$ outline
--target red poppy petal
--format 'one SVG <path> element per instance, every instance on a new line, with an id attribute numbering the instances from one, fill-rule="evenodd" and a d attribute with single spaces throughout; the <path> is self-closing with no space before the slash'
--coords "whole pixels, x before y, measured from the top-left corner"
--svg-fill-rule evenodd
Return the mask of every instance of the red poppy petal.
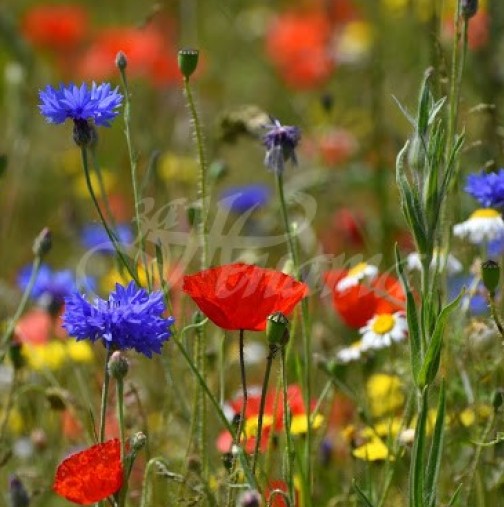
<path id="1" fill-rule="evenodd" d="M 115 493 L 121 488 L 123 481 L 123 470 L 120 458 L 120 442 L 117 438 L 103 443 L 95 445 L 81 452 L 74 454 L 62 461 L 58 467 L 52 489 L 59 495 L 73 502 L 83 505 L 91 504 L 102 500 Z"/>

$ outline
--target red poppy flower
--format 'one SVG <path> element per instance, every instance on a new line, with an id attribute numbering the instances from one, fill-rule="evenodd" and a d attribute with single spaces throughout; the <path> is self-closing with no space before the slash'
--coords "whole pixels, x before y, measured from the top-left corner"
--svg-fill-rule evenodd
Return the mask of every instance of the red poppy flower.
<path id="1" fill-rule="evenodd" d="M 118 52 L 122 51 L 126 54 L 128 61 L 128 74 L 133 77 L 143 77 L 149 79 L 153 84 L 160 85 L 180 82 L 180 74 L 177 64 L 176 53 L 161 30 L 155 26 L 150 26 L 142 29 L 131 27 L 106 28 L 98 34 L 93 44 L 81 60 L 80 69 L 80 75 L 85 79 L 92 78 L 97 80 L 110 78 L 118 73 L 115 64 L 115 59 Z"/>
<path id="2" fill-rule="evenodd" d="M 359 283 L 343 290 L 338 290 L 337 286 L 340 281 L 347 276 L 348 270 L 334 270 L 324 275 L 326 285 L 332 290 L 333 306 L 345 324 L 353 328 L 359 328 L 365 325 L 377 313 L 392 313 L 405 310 L 405 296 L 401 284 L 395 277 L 385 274 L 379 276 L 368 283 Z"/>
<path id="3" fill-rule="evenodd" d="M 192 275 L 184 276 L 183 290 L 194 300 L 203 313 L 219 327 L 229 330 L 240 330 L 261 331 L 265 329 L 268 316 L 275 312 L 281 312 L 287 315 L 291 313 L 298 302 L 308 294 L 308 286 L 281 272 L 241 263 L 235 263 L 205 270 Z"/>
<path id="4" fill-rule="evenodd" d="M 310 12 L 286 12 L 282 14 L 271 24 L 266 37 L 266 47 L 267 53 L 287 84 L 295 88 L 306 89 L 318 86 L 329 78 L 334 68 L 334 63 L 330 50 L 331 26 L 326 16 L 316 11 Z"/>
<path id="5" fill-rule="evenodd" d="M 79 5 L 67 5 L 63 4 L 55 5 L 35 5 L 28 10 L 25 15 L 22 22 L 22 31 L 25 37 L 35 46 L 50 49 L 67 51 L 80 43 L 86 34 L 88 17 L 87 13 L 83 7 Z"/>
<path id="6" fill-rule="evenodd" d="M 53 486 L 53 490 L 59 495 L 77 504 L 86 505 L 100 501 L 115 493 L 121 488 L 123 481 L 123 469 L 120 457 L 120 442 L 117 438 L 101 444 L 97 444 L 81 452 L 74 454 L 62 461 L 57 470 Z"/>

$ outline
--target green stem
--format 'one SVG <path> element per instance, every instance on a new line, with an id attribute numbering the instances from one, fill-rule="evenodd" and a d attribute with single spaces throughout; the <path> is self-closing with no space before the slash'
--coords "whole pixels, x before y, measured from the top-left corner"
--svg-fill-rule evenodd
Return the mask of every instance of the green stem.
<path id="1" fill-rule="evenodd" d="M 303 347 L 304 360 L 303 381 L 303 396 L 306 409 L 306 416 L 307 430 L 305 438 L 305 469 L 304 474 L 309 484 L 311 484 L 311 458 L 312 434 L 310 408 L 311 404 L 311 359 L 312 355 L 311 348 L 311 341 L 308 334 L 309 322 L 309 315 L 307 302 L 305 298 L 301 302 L 301 328 Z M 276 176 L 276 184 L 281 207 L 281 212 L 288 243 L 290 256 L 293 263 L 297 279 L 301 278 L 299 258 L 289 218 L 284 191 L 283 173 L 277 171 Z M 307 507 L 311 507 L 311 498 L 309 494 L 309 488 L 305 484 L 303 501 Z"/>
<path id="2" fill-rule="evenodd" d="M 288 403 L 288 396 L 286 366 L 285 347 L 282 347 L 281 354 L 282 387 L 283 393 L 283 414 L 287 453 L 287 461 L 286 459 L 287 468 L 286 472 L 287 478 L 287 482 L 289 493 L 289 505 L 292 505 L 292 501 L 295 497 L 295 493 L 293 475 L 292 459 L 294 454 L 291 431 L 290 432 L 291 418 Z M 305 492 L 304 495 L 307 495 L 311 492 Z M 310 409 L 306 408 L 308 414 Z"/>
<path id="3" fill-rule="evenodd" d="M 239 343 L 239 355 L 240 369 L 242 388 L 242 397 L 243 397 L 241 410 L 239 423 L 237 432 L 235 438 L 235 443 L 239 445 L 241 438 L 241 434 L 244 428 L 246 410 L 248 398 L 247 388 L 246 381 L 246 376 L 244 354 L 244 330 L 240 328 Z"/>
<path id="4" fill-rule="evenodd" d="M 113 214 L 111 210 L 110 204 L 106 190 L 102 171 L 97 159 L 96 150 L 95 146 L 90 148 L 90 150 L 93 168 L 96 174 L 101 198 L 104 204 L 106 212 L 112 226 L 115 231 L 115 220 Z"/>
<path id="5" fill-rule="evenodd" d="M 497 311 L 495 299 L 495 293 L 491 292 L 488 296 L 491 313 L 493 319 L 502 338 L 504 338 L 504 329 L 501 322 Z"/>
<path id="6" fill-rule="evenodd" d="M 22 295 L 21 299 L 14 315 L 9 321 L 0 343 L 0 363 L 2 363 L 6 353 L 4 349 L 11 337 L 18 321 L 25 309 L 40 269 L 41 261 L 41 256 L 35 256 L 34 261 L 33 259 L 31 274 L 27 285 Z"/>
<path id="7" fill-rule="evenodd" d="M 117 412 L 119 425 L 121 453 L 121 462 L 123 465 L 124 482 L 119 494 L 118 507 L 123 507 L 125 503 L 128 486 L 128 480 L 126 462 L 126 458 L 124 413 L 124 381 L 121 377 L 116 379 Z"/>
<path id="8" fill-rule="evenodd" d="M 106 358 L 105 360 L 104 377 L 102 389 L 101 405 L 100 412 L 100 421 L 99 438 L 99 442 L 102 443 L 105 441 L 105 426 L 107 405 L 110 380 L 110 376 L 108 368 L 108 364 L 111 354 L 111 350 L 107 348 Z"/>
<path id="9" fill-rule="evenodd" d="M 130 164 L 130 168 L 135 211 L 135 218 L 140 246 L 140 253 L 146 274 L 149 290 L 152 290 L 151 284 L 151 280 L 148 274 L 148 267 L 145 252 L 145 240 L 141 226 L 139 209 L 140 205 L 140 196 L 137 183 L 137 158 L 134 152 L 131 140 L 131 130 L 130 126 L 131 110 L 131 105 L 129 89 L 125 70 L 124 68 L 120 68 L 121 79 L 124 91 L 124 98 L 125 102 L 124 109 L 124 131 L 126 139 Z"/>
<path id="10" fill-rule="evenodd" d="M 273 345 L 270 345 L 267 360 L 265 373 L 262 388 L 260 407 L 258 417 L 258 422 L 255 445 L 252 464 L 252 473 L 255 474 L 262 434 L 263 419 L 265 407 L 265 404 L 267 396 L 267 392 L 272 365 L 275 354 L 277 350 L 277 347 Z"/>
<path id="11" fill-rule="evenodd" d="M 134 281 L 140 286 L 138 278 L 127 259 L 125 257 L 122 251 L 115 234 L 110 228 L 104 216 L 94 191 L 90 177 L 88 162 L 87 149 L 83 146 L 81 150 L 82 163 L 88 190 L 98 214 L 110 240 L 119 258 Z"/>
<path id="12" fill-rule="evenodd" d="M 18 373 L 19 369 L 15 368 L 13 374 L 13 378 L 9 390 L 3 411 L 2 418 L 0 422 L 0 441 L 4 441 L 4 435 L 12 408 L 13 407 L 15 395 L 19 388 L 18 381 Z"/>
<path id="13" fill-rule="evenodd" d="M 205 155 L 203 137 L 201 125 L 194 101 L 190 84 L 189 78 L 184 78 L 184 89 L 195 133 L 195 138 L 198 154 L 198 159 L 200 171 L 198 194 L 198 199 L 201 205 L 201 214 L 199 224 L 199 230 L 201 246 L 202 250 L 201 255 L 201 269 L 205 269 L 208 265 L 207 220 L 207 216 L 208 212 L 207 207 L 207 163 Z"/>

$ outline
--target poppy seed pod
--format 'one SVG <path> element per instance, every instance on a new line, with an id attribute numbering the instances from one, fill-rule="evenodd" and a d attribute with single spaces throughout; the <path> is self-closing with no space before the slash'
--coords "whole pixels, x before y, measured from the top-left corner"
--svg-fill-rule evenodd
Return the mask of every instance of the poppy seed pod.
<path id="1" fill-rule="evenodd" d="M 267 317 L 266 334 L 269 344 L 277 346 L 278 345 L 283 346 L 287 344 L 289 340 L 288 320 L 283 313 L 279 312 L 275 312 Z"/>
<path id="2" fill-rule="evenodd" d="M 499 284 L 500 274 L 500 269 L 499 264 L 492 260 L 488 260 L 482 263 L 481 268 L 482 280 L 485 287 L 491 295 L 494 295 L 497 288 Z"/>
<path id="3" fill-rule="evenodd" d="M 197 68 L 199 56 L 199 51 L 195 49 L 181 49 L 178 53 L 178 62 L 179 68 L 181 72 L 185 79 L 189 79 L 189 78 Z"/>
<path id="4" fill-rule="evenodd" d="M 478 0 L 462 0 L 461 3 L 461 12 L 463 16 L 467 19 L 468 19 L 476 15 L 478 8 Z"/>

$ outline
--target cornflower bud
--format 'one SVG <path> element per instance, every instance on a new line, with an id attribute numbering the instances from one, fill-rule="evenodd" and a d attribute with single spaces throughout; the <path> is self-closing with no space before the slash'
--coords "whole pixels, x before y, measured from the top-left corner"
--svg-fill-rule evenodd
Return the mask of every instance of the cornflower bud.
<path id="1" fill-rule="evenodd" d="M 468 19 L 476 15 L 478 8 L 478 0 L 462 0 L 461 3 L 461 12 L 463 16 L 467 19 Z"/>
<path id="2" fill-rule="evenodd" d="M 123 71 L 126 69 L 128 61 L 126 55 L 123 51 L 119 51 L 116 56 L 115 63 L 116 67 L 121 71 Z"/>
<path id="3" fill-rule="evenodd" d="M 107 365 L 108 371 L 111 376 L 117 380 L 121 380 L 127 375 L 129 367 L 129 363 L 124 355 L 121 351 L 114 351 L 111 356 Z"/>
<path id="4" fill-rule="evenodd" d="M 485 287 L 489 292 L 491 296 L 493 296 L 499 284 L 500 274 L 500 269 L 499 264 L 492 260 L 488 260 L 482 263 L 481 268 L 482 280 Z"/>
<path id="5" fill-rule="evenodd" d="M 35 255 L 42 258 L 51 250 L 52 244 L 52 235 L 51 231 L 48 227 L 44 227 L 40 233 L 37 236 L 34 241 L 32 249 L 34 254 Z"/>

